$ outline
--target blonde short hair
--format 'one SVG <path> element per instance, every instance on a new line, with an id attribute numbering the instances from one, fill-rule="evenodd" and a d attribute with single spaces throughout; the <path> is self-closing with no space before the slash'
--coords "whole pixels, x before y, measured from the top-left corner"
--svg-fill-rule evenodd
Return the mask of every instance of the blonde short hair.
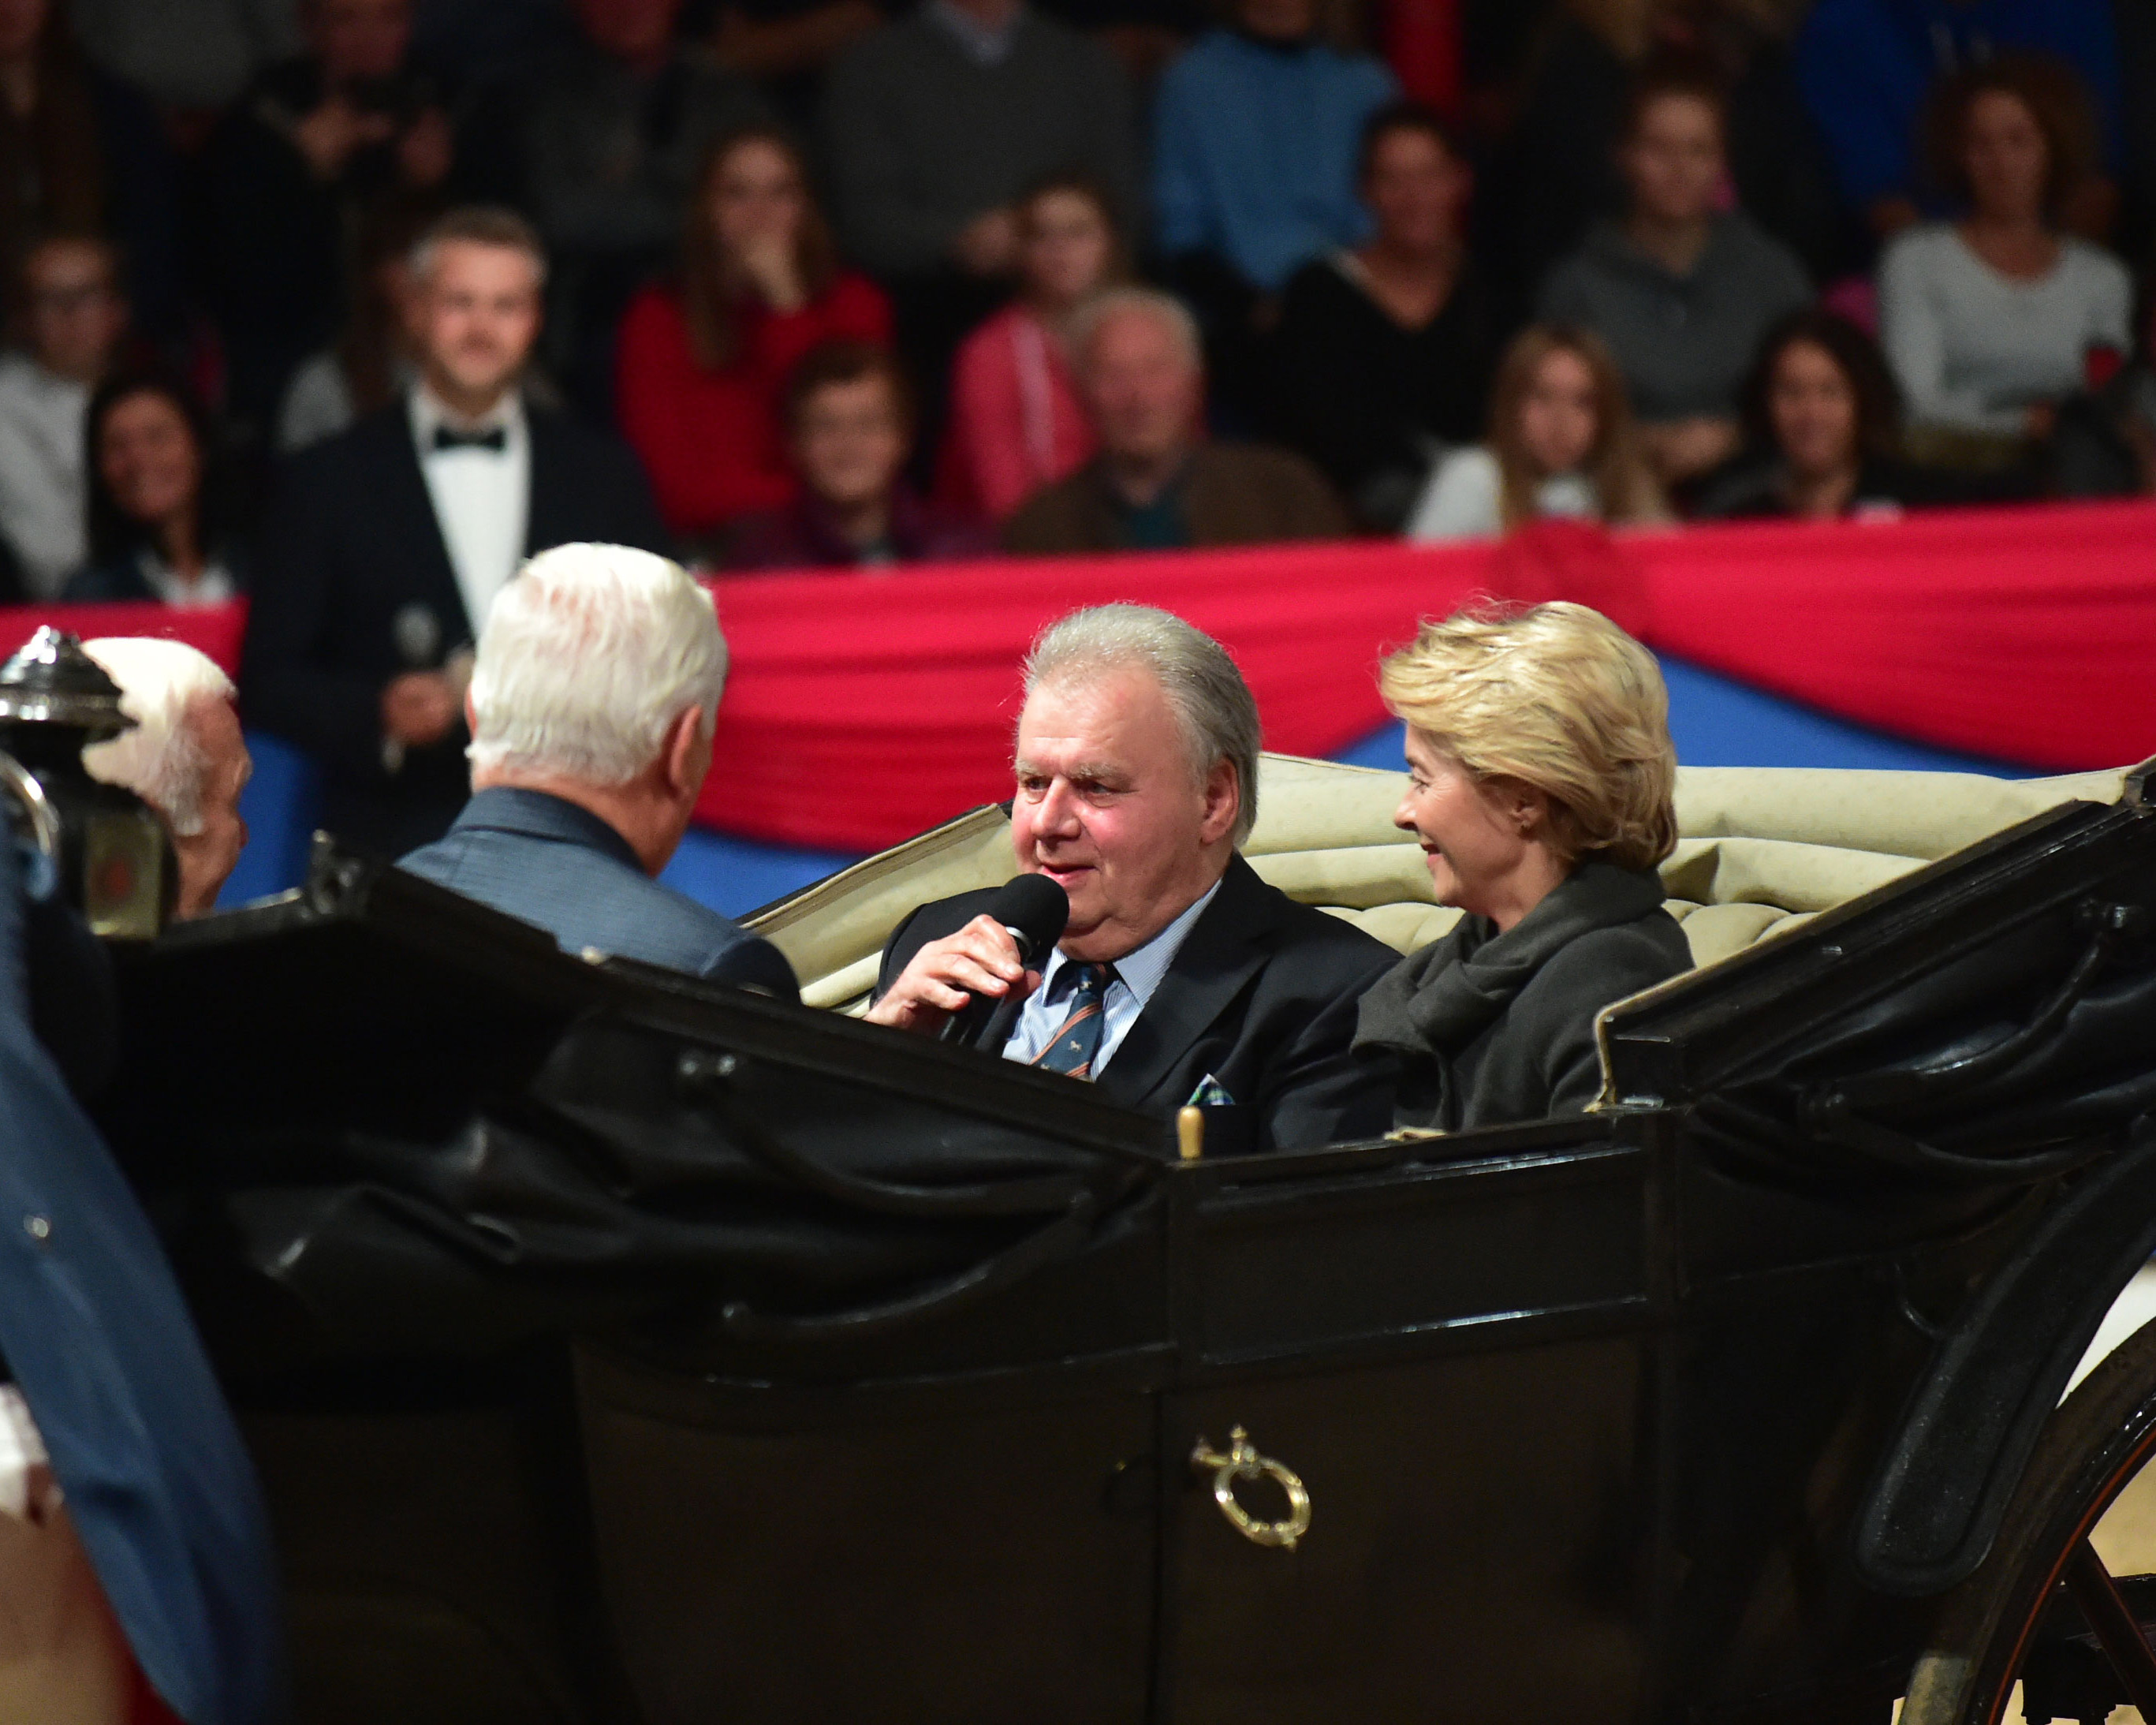
<path id="1" fill-rule="evenodd" d="M 1671 854 L 1678 836 L 1673 801 L 1676 757 L 1667 725 L 1667 693 L 1655 660 L 1643 646 L 1601 614 L 1574 603 L 1551 603 L 1523 610 L 1476 609 L 1423 625 L 1414 641 L 1381 662 L 1379 691 L 1391 711 L 1454 757 L 1478 779 L 1509 776 L 1541 792 L 1553 803 L 1552 842 L 1568 862 L 1593 858 L 1636 870 L 1656 866 Z"/>
<path id="2" fill-rule="evenodd" d="M 723 690 L 728 656 L 711 597 L 676 562 L 641 550 L 606 544 L 572 543 L 535 555 L 495 597 L 480 642 L 470 691 L 476 722 L 467 756 L 478 768 L 550 773 L 603 787 L 626 783 L 650 765 L 682 711 L 695 706 L 709 731 Z"/>

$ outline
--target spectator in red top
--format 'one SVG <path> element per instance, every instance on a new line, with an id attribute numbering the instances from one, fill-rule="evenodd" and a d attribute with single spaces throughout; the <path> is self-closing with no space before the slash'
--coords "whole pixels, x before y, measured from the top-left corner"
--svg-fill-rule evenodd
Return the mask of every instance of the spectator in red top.
<path id="1" fill-rule="evenodd" d="M 735 536 L 726 564 L 735 569 L 872 569 L 906 562 L 950 560 L 982 554 L 991 547 L 987 535 L 977 527 L 945 516 L 922 503 L 901 478 L 910 454 L 916 423 L 912 394 L 895 357 L 882 346 L 838 341 L 819 347 L 804 359 L 789 383 L 785 408 L 791 451 L 802 482 L 800 495 L 790 506 L 744 519 Z"/>
<path id="2" fill-rule="evenodd" d="M 1104 186 L 1082 175 L 1056 175 L 1037 184 L 1018 204 L 1020 291 L 1013 303 L 978 327 L 958 349 L 952 375 L 950 416 L 937 483 L 938 495 L 951 509 L 1000 524 L 1038 490 L 1074 472 L 1093 455 L 1097 445 L 1066 352 L 1065 327 L 1072 312 L 1099 289 L 1127 278 L 1127 259 Z"/>
<path id="3" fill-rule="evenodd" d="M 782 132 L 760 126 L 739 131 L 716 146 L 706 162 L 689 213 L 677 280 L 645 289 L 631 305 L 620 331 L 617 397 L 622 429 L 644 463 L 668 527 L 690 546 L 711 547 L 743 515 L 784 508 L 796 495 L 779 409 L 789 376 L 808 351 L 833 339 L 886 343 L 891 326 L 882 293 L 862 276 L 839 270 L 829 229 L 813 201 L 801 153 Z"/>

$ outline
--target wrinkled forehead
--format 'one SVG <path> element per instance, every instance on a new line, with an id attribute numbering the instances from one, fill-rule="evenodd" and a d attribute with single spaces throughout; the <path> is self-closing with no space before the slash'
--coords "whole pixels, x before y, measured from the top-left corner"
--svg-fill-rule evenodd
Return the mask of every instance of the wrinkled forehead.
<path id="1" fill-rule="evenodd" d="M 1019 767 L 1065 773 L 1079 763 L 1137 776 L 1165 755 L 1180 757 L 1181 742 L 1173 716 L 1158 678 L 1143 665 L 1113 665 L 1072 668 L 1042 680 L 1028 696 L 1017 728 L 1015 756 Z"/>

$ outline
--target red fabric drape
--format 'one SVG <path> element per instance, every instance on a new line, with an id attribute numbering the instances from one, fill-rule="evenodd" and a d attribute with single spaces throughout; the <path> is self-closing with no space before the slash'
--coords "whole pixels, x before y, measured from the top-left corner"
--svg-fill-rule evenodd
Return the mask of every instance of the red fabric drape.
<path id="1" fill-rule="evenodd" d="M 733 834 L 833 850 L 875 850 L 1008 790 L 1007 760 L 1024 649 L 1042 624 L 1079 605 L 1127 598 L 1164 606 L 1219 637 L 1235 654 L 1260 701 L 1269 747 L 1316 756 L 1337 752 L 1383 721 L 1371 674 L 1383 649 L 1478 593 L 1529 601 L 1567 597 L 1603 608 L 1658 649 L 1754 686 L 1900 737 L 2055 771 L 2119 765 L 2156 752 L 2156 505 L 2133 503 L 1933 514 L 1892 523 L 1701 526 L 1611 538 L 1590 527 L 1553 524 L 1500 544 L 1431 548 L 1363 543 L 1152 556 L 964 564 L 886 574 L 729 577 L 714 583 L 734 661 L 700 821 Z M 236 665 L 244 608 L 180 613 L 148 605 L 26 608 L 0 615 L 0 653 L 47 620 L 85 634 L 167 633 Z"/>
<path id="2" fill-rule="evenodd" d="M 963 566 L 892 574 L 722 578 L 716 588 L 736 660 L 701 819 L 726 831 L 836 850 L 880 848 L 971 805 L 1008 794 L 1007 758 L 1024 644 L 1043 624 L 1079 605 L 1132 598 L 1174 609 L 1231 647 L 1258 696 L 1270 748 L 1319 756 L 1338 750 L 1383 721 L 1371 673 L 1383 649 L 1478 593 L 1535 600 L 1565 596 L 1598 605 L 1660 649 L 1748 683 L 1902 737 L 2059 771 L 2119 764 L 2156 752 L 2156 505 L 2128 504 L 1933 515 L 1893 523 L 1701 526 L 1611 539 L 1589 527 L 1552 526 L 1502 544 L 1436 548 L 1364 544 Z"/>

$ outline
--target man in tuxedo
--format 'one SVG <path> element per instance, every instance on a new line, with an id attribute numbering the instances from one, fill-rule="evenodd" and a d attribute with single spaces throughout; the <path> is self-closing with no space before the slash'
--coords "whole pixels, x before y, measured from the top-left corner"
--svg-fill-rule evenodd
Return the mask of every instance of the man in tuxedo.
<path id="1" fill-rule="evenodd" d="M 1045 874 L 1070 895 L 1070 916 L 1060 945 L 1039 973 L 1025 968 L 1010 933 L 983 911 L 992 892 L 973 892 L 921 906 L 889 938 L 871 1022 L 932 1034 L 974 996 L 1024 1000 L 1002 1055 L 1092 1081 L 1118 1103 L 1168 1117 L 1191 1101 L 1208 1107 L 1208 1142 L 1220 1150 L 1293 1148 L 1383 1133 L 1389 1125 L 1390 1094 L 1382 1074 L 1350 1061 L 1358 999 L 1397 956 L 1369 936 L 1265 884 L 1235 850 L 1255 823 L 1260 726 L 1255 700 L 1219 644 L 1169 613 L 1129 604 L 1076 612 L 1046 630 L 1029 655 L 1016 746 L 1012 839 L 1019 870 Z"/>
<path id="2" fill-rule="evenodd" d="M 642 474 L 624 447 L 531 404 L 518 383 L 539 328 L 545 259 L 529 225 L 508 211 L 470 208 L 444 217 L 413 252 L 411 323 L 420 377 L 409 395 L 295 459 L 265 528 L 240 678 L 251 721 L 308 749 L 324 768 L 324 824 L 352 846 L 393 856 L 441 836 L 466 797 L 462 704 L 477 622 L 528 554 L 572 541 L 608 542 L 662 552 L 666 540 Z"/>
<path id="3" fill-rule="evenodd" d="M 796 1000 L 798 984 L 788 960 L 770 943 L 654 880 L 680 845 L 712 758 L 712 728 L 727 666 L 711 598 L 674 562 L 624 547 L 578 543 L 540 554 L 493 599 L 468 694 L 473 796 L 446 837 L 402 859 L 401 868 L 547 931 L 572 953 L 593 949 Z"/>

